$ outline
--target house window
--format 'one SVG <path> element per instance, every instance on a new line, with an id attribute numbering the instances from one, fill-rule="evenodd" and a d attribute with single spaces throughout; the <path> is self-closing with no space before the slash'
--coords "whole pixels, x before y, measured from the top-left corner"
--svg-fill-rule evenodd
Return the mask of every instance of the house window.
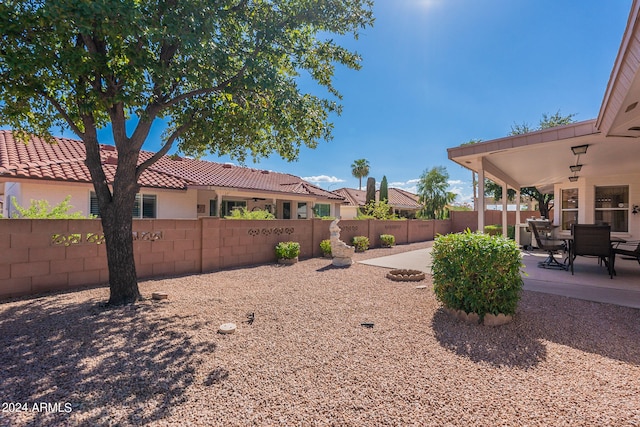
<path id="1" fill-rule="evenodd" d="M 604 186 L 602 187 L 595 187 L 595 224 L 606 224 L 611 226 L 611 232 L 628 232 L 629 190 L 629 186 Z"/>
<path id="2" fill-rule="evenodd" d="M 134 205 L 132 212 L 132 217 L 137 219 L 142 218 L 156 218 L 157 216 L 156 210 L 157 202 L 157 195 L 141 194 L 136 194 Z M 90 215 L 100 216 L 97 197 L 95 192 L 90 192 Z"/>
<path id="3" fill-rule="evenodd" d="M 96 193 L 92 191 L 91 193 L 90 191 L 90 204 L 89 211 L 90 215 L 97 216 L 95 217 L 100 217 L 100 216 L 97 197 Z"/>
<path id="4" fill-rule="evenodd" d="M 210 215 L 211 216 L 216 216 L 218 215 L 217 208 L 217 199 L 211 199 L 209 204 L 210 211 L 209 209 Z"/>
<path id="5" fill-rule="evenodd" d="M 247 204 L 246 201 L 242 201 L 224 200 L 222 204 L 222 215 L 223 217 L 228 216 L 230 216 L 232 211 L 236 209 L 245 208 Z"/>
<path id="6" fill-rule="evenodd" d="M 283 218 L 281 219 L 290 219 L 291 213 L 291 203 L 289 202 L 283 202 Z"/>
<path id="7" fill-rule="evenodd" d="M 562 230 L 570 230 L 572 224 L 578 224 L 578 214 L 579 198 L 578 189 L 562 189 L 562 201 L 561 212 Z"/>
<path id="8" fill-rule="evenodd" d="M 307 219 L 307 203 L 305 202 L 299 202 L 297 205 L 297 218 L 300 219 Z"/>
<path id="9" fill-rule="evenodd" d="M 156 218 L 156 195 L 138 194 L 137 193 L 132 212 L 132 218 Z"/>
<path id="10" fill-rule="evenodd" d="M 315 204 L 314 209 L 314 216 L 317 217 L 326 217 L 330 216 L 330 205 L 328 204 Z"/>

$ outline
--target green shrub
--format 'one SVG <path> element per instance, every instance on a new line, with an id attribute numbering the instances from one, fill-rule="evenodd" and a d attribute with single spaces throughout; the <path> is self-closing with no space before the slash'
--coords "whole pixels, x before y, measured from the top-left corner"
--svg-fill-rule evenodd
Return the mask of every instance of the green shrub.
<path id="1" fill-rule="evenodd" d="M 276 219 L 274 215 L 268 211 L 264 210 L 260 210 L 248 211 L 246 208 L 242 207 L 241 208 L 232 210 L 231 215 L 225 216 L 226 219 L 235 219 L 258 220 L 271 220 Z"/>
<path id="2" fill-rule="evenodd" d="M 464 233 L 450 234 L 436 238 L 432 250 L 432 270 L 434 289 L 437 299 L 443 303 L 445 307 L 470 313 L 476 312 L 482 321 L 486 313 L 511 315 L 515 313 L 523 283 L 520 270 L 524 265 L 521 260 L 521 254 L 515 242 L 500 236 L 492 236 L 481 233 L 473 233 L 468 230 Z"/>
<path id="3" fill-rule="evenodd" d="M 33 219 L 92 219 L 96 217 L 93 215 L 84 216 L 81 211 L 75 212 L 69 212 L 73 207 L 70 203 L 71 196 L 69 195 L 61 202 L 53 207 L 49 205 L 48 200 L 31 200 L 29 207 L 23 207 L 18 204 L 15 197 L 10 198 L 13 205 L 18 212 L 20 218 Z"/>
<path id="4" fill-rule="evenodd" d="M 331 249 L 331 243 L 329 239 L 325 239 L 320 242 L 320 248 L 324 255 L 331 254 L 332 250 Z"/>
<path id="5" fill-rule="evenodd" d="M 352 243 L 355 248 L 356 253 L 357 252 L 362 252 L 366 251 L 369 247 L 370 243 L 368 237 L 364 236 L 356 236 L 352 238 Z"/>
<path id="6" fill-rule="evenodd" d="M 489 225 L 485 226 L 485 233 L 486 233 L 490 235 L 502 235 L 502 226 L 500 225 Z M 508 225 L 507 228 L 507 237 L 512 240 L 515 240 L 515 226 L 513 225 Z"/>
<path id="7" fill-rule="evenodd" d="M 378 202 L 372 202 L 368 203 L 364 206 L 358 210 L 358 214 L 356 219 L 368 219 L 391 220 L 400 220 L 406 218 L 400 218 L 394 214 L 393 208 L 385 201 L 380 201 Z"/>
<path id="8" fill-rule="evenodd" d="M 288 241 L 290 242 L 280 242 L 276 245 L 275 250 L 277 259 L 293 259 L 299 256 L 300 252 L 300 244 L 297 242 Z"/>
<path id="9" fill-rule="evenodd" d="M 382 246 L 389 247 L 393 246 L 395 243 L 395 239 L 394 235 L 388 234 L 382 234 L 381 236 L 380 234 L 380 239 Z"/>
<path id="10" fill-rule="evenodd" d="M 502 226 L 500 225 L 487 225 L 483 228 L 485 233 L 493 236 L 494 235 L 502 235 Z"/>

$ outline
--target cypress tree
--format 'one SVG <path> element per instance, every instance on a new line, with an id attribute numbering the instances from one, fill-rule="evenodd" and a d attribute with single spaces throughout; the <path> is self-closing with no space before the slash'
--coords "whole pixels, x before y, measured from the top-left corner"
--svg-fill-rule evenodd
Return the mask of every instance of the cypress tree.
<path id="1" fill-rule="evenodd" d="M 388 203 L 388 185 L 386 175 L 382 178 L 380 186 L 380 191 L 379 200 L 382 201 L 387 201 Z"/>
<path id="2" fill-rule="evenodd" d="M 367 180 L 366 195 L 366 202 L 367 204 L 371 202 L 375 203 L 375 178 L 371 177 L 370 176 Z"/>

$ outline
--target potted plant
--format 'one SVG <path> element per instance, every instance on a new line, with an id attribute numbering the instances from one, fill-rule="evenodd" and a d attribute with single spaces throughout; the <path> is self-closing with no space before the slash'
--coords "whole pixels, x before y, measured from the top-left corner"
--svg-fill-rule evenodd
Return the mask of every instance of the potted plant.
<path id="1" fill-rule="evenodd" d="M 355 252 L 362 252 L 366 251 L 369 247 L 369 241 L 368 237 L 364 236 L 356 236 L 352 238 L 352 243 L 355 248 Z"/>
<path id="2" fill-rule="evenodd" d="M 388 234 L 381 234 L 380 237 L 381 246 L 387 248 L 388 248 L 392 247 L 395 243 L 395 239 L 394 235 Z"/>
<path id="3" fill-rule="evenodd" d="M 325 239 L 320 242 L 320 247 L 324 257 L 327 258 L 331 258 L 332 256 L 331 243 L 330 239 Z"/>
<path id="4" fill-rule="evenodd" d="M 500 235 L 494 236 L 482 233 L 472 233 L 468 228 L 466 232 L 440 236 L 435 240 L 432 250 L 432 274 L 435 296 L 446 308 L 462 318 L 494 325 L 508 322 L 515 313 L 523 285 L 521 270 L 523 266 L 520 252 L 515 242 Z"/>
<path id="5" fill-rule="evenodd" d="M 279 264 L 293 264 L 298 261 L 298 257 L 300 253 L 300 244 L 297 242 L 288 241 L 290 242 L 280 242 L 276 245 L 275 250 L 277 259 Z"/>

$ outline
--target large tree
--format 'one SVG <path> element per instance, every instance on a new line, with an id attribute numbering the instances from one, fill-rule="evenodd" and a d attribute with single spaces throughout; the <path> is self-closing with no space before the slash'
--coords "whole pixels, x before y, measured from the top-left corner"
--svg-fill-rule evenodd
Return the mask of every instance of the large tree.
<path id="1" fill-rule="evenodd" d="M 341 98 L 332 81 L 337 63 L 356 70 L 360 67 L 360 56 L 340 46 L 332 34 L 358 36 L 360 30 L 373 24 L 372 0 L 282 0 L 276 1 L 232 0 L 3 0 L 0 4 L 0 123 L 10 125 L 26 139 L 29 132 L 53 140 L 52 129 L 70 129 L 85 143 L 87 164 L 96 193 L 106 242 L 110 289 L 110 304 L 131 303 L 140 298 L 134 262 L 131 213 L 139 187 L 138 179 L 144 170 L 175 146 L 188 155 L 228 154 L 241 161 L 248 155 L 256 159 L 275 152 L 289 161 L 297 157 L 301 144 L 312 147 L 331 136 L 330 114 L 341 111 L 335 99 L 321 98 L 302 91 L 296 82 L 301 72 L 307 74 L 335 98 Z M 110 182 L 100 162 L 98 129 L 110 126 L 118 155 L 117 172 Z M 144 162 L 138 157 L 153 124 L 161 118 L 167 124 L 160 150 Z"/>
<path id="2" fill-rule="evenodd" d="M 509 135 L 517 135 L 568 124 L 575 122 L 574 118 L 576 114 L 574 113 L 565 116 L 561 116 L 560 109 L 556 113 L 552 114 L 543 113 L 537 128 L 532 128 L 526 123 L 512 125 Z M 537 201 L 540 214 L 545 218 L 549 218 L 549 211 L 554 194 L 542 193 L 535 187 L 524 187 L 520 189 L 521 196 L 526 196 Z M 502 187 L 490 180 L 485 180 L 485 195 L 491 196 L 497 201 L 502 199 Z M 509 188 L 507 196 L 508 200 L 513 200 L 515 197 L 515 190 Z"/>
<path id="3" fill-rule="evenodd" d="M 369 176 L 369 170 L 370 166 L 368 160 L 364 159 L 358 159 L 353 162 L 351 166 L 352 170 L 352 175 L 359 179 L 359 190 L 362 190 L 362 178 Z"/>
<path id="4" fill-rule="evenodd" d="M 543 113 L 537 128 L 532 128 L 528 123 L 524 122 L 520 124 L 514 123 L 511 127 L 510 135 L 518 135 L 549 128 L 569 124 L 575 122 L 574 117 L 577 115 L 574 113 L 563 116 L 559 109 L 553 114 Z"/>
<path id="5" fill-rule="evenodd" d="M 447 214 L 446 206 L 455 200 L 455 194 L 448 191 L 448 185 L 449 175 L 444 166 L 437 166 L 423 172 L 419 179 L 417 186 L 419 201 L 422 205 L 420 215 L 425 218 L 430 219 L 444 219 Z"/>

